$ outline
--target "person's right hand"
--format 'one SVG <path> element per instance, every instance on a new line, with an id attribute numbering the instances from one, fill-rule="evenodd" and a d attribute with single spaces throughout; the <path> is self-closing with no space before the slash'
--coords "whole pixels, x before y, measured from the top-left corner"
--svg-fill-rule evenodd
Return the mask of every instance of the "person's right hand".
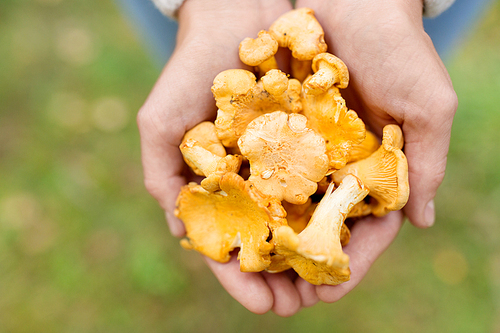
<path id="1" fill-rule="evenodd" d="M 347 65 L 351 79 L 348 88 L 343 94 L 346 98 L 347 106 L 355 110 L 371 130 L 380 135 L 384 125 L 397 122 L 402 128 L 405 141 L 404 149 L 409 166 L 410 198 L 404 210 L 412 224 L 419 227 L 430 227 L 434 222 L 433 198 L 444 177 L 452 123 L 457 106 L 457 98 L 447 71 L 435 49 L 431 40 L 424 30 L 422 19 L 423 6 L 421 0 L 375 0 L 371 1 L 341 0 L 332 1 L 318 0 L 297 0 L 297 6 L 312 7 L 318 20 L 325 30 L 325 36 L 330 52 L 342 59 Z"/>
<path id="2" fill-rule="evenodd" d="M 171 233 L 180 238 L 185 232 L 183 224 L 174 216 L 175 202 L 181 187 L 191 180 L 180 153 L 179 146 L 186 131 L 205 120 L 214 120 L 216 113 L 215 102 L 210 89 L 214 78 L 223 70 L 243 67 L 237 54 L 240 41 L 247 37 L 255 38 L 260 30 L 266 29 L 282 14 L 292 8 L 288 0 L 271 1 L 267 0 L 220 0 L 216 1 L 200 0 L 186 0 L 179 10 L 179 29 L 176 49 L 138 115 L 138 122 L 141 138 L 142 158 L 146 188 L 165 211 Z M 291 277 L 284 273 L 277 274 L 261 273 L 242 273 L 239 268 L 239 263 L 233 255 L 232 260 L 225 265 L 206 258 L 208 265 L 225 289 L 238 301 L 252 312 L 263 313 L 272 310 L 279 315 L 288 316 L 297 312 L 302 306 L 302 298 L 308 299 L 307 305 L 311 305 L 318 300 L 312 289 L 301 294 Z"/>

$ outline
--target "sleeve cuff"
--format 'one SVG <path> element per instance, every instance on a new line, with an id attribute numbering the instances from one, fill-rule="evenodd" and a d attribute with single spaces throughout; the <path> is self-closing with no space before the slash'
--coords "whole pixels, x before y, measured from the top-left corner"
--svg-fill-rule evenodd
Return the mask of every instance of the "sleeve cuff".
<path id="1" fill-rule="evenodd" d="M 441 14 L 453 4 L 455 0 L 424 0 L 424 10 L 423 15 L 426 17 L 430 18 L 435 17 Z"/>
<path id="2" fill-rule="evenodd" d="M 165 15 L 173 19 L 177 19 L 177 12 L 180 7 L 184 1 L 185 0 L 153 0 L 154 3 L 159 10 Z"/>
<path id="3" fill-rule="evenodd" d="M 439 15 L 447 9 L 453 4 L 455 0 L 424 0 L 424 16 L 429 17 L 435 17 Z M 161 12 L 167 16 L 176 19 L 177 11 L 184 1 L 185 0 L 153 0 L 156 6 Z"/>

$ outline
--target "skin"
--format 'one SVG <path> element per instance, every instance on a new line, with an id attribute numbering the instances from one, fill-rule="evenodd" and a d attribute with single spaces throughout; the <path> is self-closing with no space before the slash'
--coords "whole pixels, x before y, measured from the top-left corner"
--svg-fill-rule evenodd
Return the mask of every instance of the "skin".
<path id="1" fill-rule="evenodd" d="M 452 121 L 457 105 L 457 99 L 447 72 L 422 26 L 422 2 L 418 0 L 379 0 L 375 1 L 337 0 L 297 0 L 296 7 L 311 7 L 325 31 L 329 51 L 344 60 L 350 71 L 350 85 L 343 93 L 349 107 L 357 111 L 369 128 L 380 136 L 384 125 L 395 122 L 402 127 L 405 138 L 405 152 L 409 162 L 410 198 L 404 212 L 414 226 L 427 227 L 434 223 L 433 199 L 444 175 Z M 179 30 L 176 50 L 161 74 L 138 116 L 146 188 L 165 211 L 170 230 L 177 237 L 183 236 L 185 231 L 182 223 L 173 216 L 175 201 L 181 186 L 192 180 L 186 170 L 178 147 L 185 132 L 204 120 L 213 120 L 217 111 L 210 89 L 214 77 L 223 70 L 233 68 L 246 68 L 238 61 L 238 44 L 246 37 L 256 37 L 259 30 L 266 29 L 283 13 L 293 8 L 288 1 L 246 0 L 187 0 L 179 9 Z M 223 264 L 206 259 L 207 264 L 223 286 L 237 301 L 254 313 L 273 311 L 280 316 L 289 316 L 320 301 L 335 302 L 344 296 L 358 284 L 371 266 L 395 238 L 403 222 L 403 212 L 393 212 L 382 218 L 369 217 L 353 226 L 351 242 L 344 250 L 350 257 L 352 276 L 351 281 L 337 286 L 313 286 L 290 272 L 276 274 L 260 273 L 241 273 L 234 255 L 229 263 Z M 287 59 L 277 56 L 280 67 L 287 69 Z"/>

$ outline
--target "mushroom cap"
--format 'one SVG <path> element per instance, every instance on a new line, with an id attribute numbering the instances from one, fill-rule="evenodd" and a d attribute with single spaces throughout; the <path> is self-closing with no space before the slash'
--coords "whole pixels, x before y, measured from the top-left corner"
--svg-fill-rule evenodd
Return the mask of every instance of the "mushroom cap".
<path id="1" fill-rule="evenodd" d="M 192 183 L 183 187 L 177 200 L 176 216 L 182 220 L 186 226 L 187 238 L 180 243 L 187 249 L 193 249 L 218 262 L 227 262 L 230 258 L 230 253 L 236 246 L 240 248 L 239 254 L 240 266 L 241 271 L 252 272 L 262 271 L 268 267 L 271 262 L 270 253 L 273 247 L 267 240 L 270 234 L 270 229 L 287 224 L 284 219 L 285 213 L 279 202 L 274 199 L 263 195 L 250 183 L 245 181 L 238 175 L 234 173 L 227 173 L 221 177 L 220 184 L 221 191 L 213 193 L 207 191 L 199 185 Z"/>
<path id="2" fill-rule="evenodd" d="M 277 69 L 274 69 L 267 72 L 266 75 L 261 78 L 263 85 L 264 89 L 272 95 L 277 96 L 284 94 L 287 89 L 288 91 L 288 85 L 289 81 L 285 73 Z"/>
<path id="3" fill-rule="evenodd" d="M 362 201 L 355 205 L 354 205 L 348 215 L 348 218 L 358 218 L 366 216 L 371 214 L 373 209 L 373 203 Z"/>
<path id="4" fill-rule="evenodd" d="M 231 100 L 234 100 L 241 96 L 245 96 L 256 84 L 256 77 L 252 72 L 241 69 L 229 69 L 221 72 L 214 78 L 211 90 L 215 98 L 218 107 L 221 108 L 218 104 L 226 105 L 231 104 Z"/>
<path id="5" fill-rule="evenodd" d="M 315 73 L 304 82 L 304 89 L 306 93 L 318 94 L 327 91 L 332 86 L 343 89 L 343 88 L 347 88 L 349 81 L 349 73 L 346 65 L 342 60 L 330 53 L 322 53 L 315 56 L 312 62 L 312 68 Z"/>
<path id="6" fill-rule="evenodd" d="M 315 285 L 324 284 L 336 285 L 350 279 L 349 260 L 348 254 L 343 253 L 341 239 L 342 225 L 352 207 L 366 196 L 368 191 L 356 176 L 347 176 L 337 189 L 333 192 L 333 182 L 317 207 L 307 227 L 297 235 L 289 226 L 280 227 L 275 231 L 273 240 L 275 247 L 275 253 L 282 255 L 290 266 L 305 280 Z"/>
<path id="7" fill-rule="evenodd" d="M 258 33 L 258 37 L 255 39 L 250 38 L 246 38 L 240 43 L 239 48 L 239 56 L 241 61 L 245 64 L 251 66 L 257 66 L 275 55 L 278 50 L 279 45 L 277 41 L 273 37 L 273 36 L 266 31 L 263 30 Z"/>
<path id="8" fill-rule="evenodd" d="M 296 113 L 302 111 L 302 103 L 301 98 L 302 84 L 296 79 L 288 79 L 287 74 L 277 69 L 270 69 L 261 79 L 261 81 L 264 89 L 271 95 L 273 99 L 283 107 L 282 110 L 285 110 L 289 112 Z"/>
<path id="9" fill-rule="evenodd" d="M 269 31 L 278 42 L 280 47 L 288 47 L 292 52 L 292 56 L 300 60 L 312 60 L 318 54 L 327 51 L 327 45 L 324 40 L 324 33 L 323 29 L 315 17 L 313 9 L 305 8 L 300 8 L 288 12 L 279 17 L 270 27 Z"/>
<path id="10" fill-rule="evenodd" d="M 206 178 L 201 181 L 200 185 L 208 191 L 213 192 L 220 190 L 220 181 L 222 177 L 227 173 L 238 173 L 239 170 L 242 163 L 242 155 L 227 155 L 218 161 L 215 169 L 212 173 L 208 174 Z"/>
<path id="11" fill-rule="evenodd" d="M 366 136 L 364 140 L 359 144 L 354 144 L 348 152 L 348 163 L 354 162 L 368 157 L 380 147 L 380 144 L 377 137 L 373 132 L 366 130 Z"/>
<path id="12" fill-rule="evenodd" d="M 217 164 L 222 158 L 206 149 L 196 140 L 191 138 L 183 141 L 179 147 L 185 161 L 192 169 L 197 175 L 203 176 L 207 176 L 215 171 Z"/>
<path id="13" fill-rule="evenodd" d="M 242 155 L 228 155 L 221 157 L 214 154 L 200 145 L 196 140 L 190 138 L 180 145 L 180 149 L 185 161 L 189 164 L 193 166 L 193 170 L 198 175 L 207 177 L 201 181 L 201 186 L 208 191 L 214 192 L 220 190 L 219 181 L 222 175 L 228 172 L 238 173 L 238 172 L 242 162 Z"/>
<path id="14" fill-rule="evenodd" d="M 238 138 L 244 133 L 247 126 L 252 120 L 261 115 L 270 112 L 281 110 L 292 112 L 297 112 L 301 110 L 302 106 L 300 98 L 300 83 L 295 80 L 288 80 L 288 89 L 281 95 L 274 96 L 263 88 L 264 85 L 262 80 L 257 82 L 254 74 L 249 71 L 238 69 L 224 71 L 215 77 L 212 89 L 216 102 L 218 108 L 217 117 L 215 124 L 217 135 L 225 147 L 236 147 Z M 278 87 L 274 88 L 275 83 L 281 85 L 282 74 L 278 74 L 278 80 L 271 78 L 268 82 L 267 86 L 271 91 L 283 89 Z M 277 71 L 271 70 L 269 75 L 273 75 Z M 262 78 L 267 78 L 267 74 Z"/>
<path id="15" fill-rule="evenodd" d="M 337 183 L 341 182 L 347 175 L 352 174 L 358 176 L 370 191 L 369 196 L 377 200 L 374 204 L 370 203 L 372 207 L 372 213 L 376 216 L 382 216 L 393 210 L 399 210 L 405 206 L 409 196 L 408 167 L 406 157 L 401 150 L 404 142 L 402 132 L 399 126 L 395 125 L 388 125 L 384 127 L 383 134 L 382 145 L 373 153 L 367 158 L 349 164 L 337 171 L 332 176 L 333 180 Z"/>
<path id="16" fill-rule="evenodd" d="M 194 140 L 203 148 L 216 155 L 217 156 L 222 157 L 226 156 L 226 151 L 220 140 L 218 139 L 214 123 L 206 121 L 197 125 L 185 133 L 181 145 L 182 146 L 190 139 Z M 193 170 L 195 174 L 200 175 L 204 175 L 195 165 L 185 158 L 183 159 L 189 167 Z"/>
<path id="17" fill-rule="evenodd" d="M 266 269 L 267 272 L 272 273 L 279 273 L 287 270 L 291 268 L 291 266 L 287 263 L 286 258 L 285 256 L 278 254 L 272 253 L 271 256 L 271 263 Z"/>
<path id="18" fill-rule="evenodd" d="M 328 169 L 328 159 L 324 139 L 318 134 L 306 126 L 307 120 L 303 115 L 295 114 L 289 114 L 279 111 L 260 116 L 252 121 L 238 141 L 241 152 L 250 161 L 251 173 L 249 180 L 260 190 L 265 194 L 296 204 L 303 204 L 316 191 L 318 182 L 325 176 Z"/>
<path id="19" fill-rule="evenodd" d="M 344 100 L 341 96 L 337 87 L 331 87 L 326 93 L 318 95 L 307 95 L 303 100 L 303 114 L 308 118 L 308 126 L 317 131 L 325 140 L 331 169 L 341 169 L 347 162 L 350 149 L 354 146 L 362 143 L 366 135 L 366 130 L 363 121 L 357 116 L 356 112 L 347 108 Z"/>

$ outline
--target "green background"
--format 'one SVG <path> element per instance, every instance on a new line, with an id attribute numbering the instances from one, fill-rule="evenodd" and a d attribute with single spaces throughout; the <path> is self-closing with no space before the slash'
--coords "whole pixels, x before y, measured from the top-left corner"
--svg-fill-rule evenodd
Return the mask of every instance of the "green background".
<path id="1" fill-rule="evenodd" d="M 248 312 L 225 292 L 196 253 L 185 251 L 169 233 L 162 212 L 143 187 L 139 140 L 135 116 L 159 74 L 133 30 L 109 0 L 1 0 L 0 10 L 0 332 L 343 332 L 500 332 L 500 1 L 496 4 L 447 65 L 459 98 L 459 107 L 454 124 L 446 177 L 437 197 L 437 224 L 431 229 L 419 230 L 406 223 L 395 242 L 375 264 L 363 282 L 350 294 L 335 304 L 319 304 L 290 318 L 280 318 L 272 313 L 257 315 Z"/>

